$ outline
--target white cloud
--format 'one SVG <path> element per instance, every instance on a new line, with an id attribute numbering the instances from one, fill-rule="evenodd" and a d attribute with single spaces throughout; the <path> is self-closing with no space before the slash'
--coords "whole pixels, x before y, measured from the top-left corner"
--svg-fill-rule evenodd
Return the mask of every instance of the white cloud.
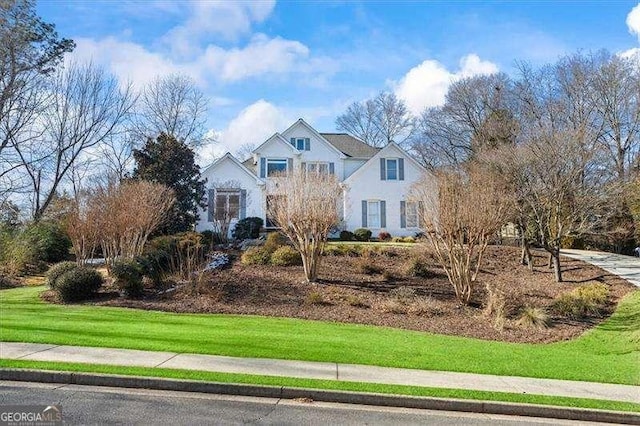
<path id="1" fill-rule="evenodd" d="M 422 112 L 424 108 L 442 105 L 449 86 L 454 82 L 463 78 L 479 75 L 486 75 L 498 72 L 498 68 L 494 63 L 482 60 L 475 54 L 470 54 L 460 59 L 460 68 L 454 72 L 448 71 L 443 64 L 435 60 L 426 60 L 412 69 L 398 82 L 390 82 L 397 96 L 404 100 L 408 108 L 415 114 Z"/>
<path id="2" fill-rule="evenodd" d="M 264 21 L 271 13 L 275 5 L 275 0 L 247 1 L 240 0 L 228 1 L 195 0 L 185 4 L 188 11 L 188 17 L 184 23 L 173 28 L 163 37 L 164 42 L 170 46 L 173 53 L 182 56 L 190 56 L 198 52 L 198 48 L 202 39 L 219 36 L 227 40 L 235 40 L 241 35 L 250 33 L 252 24 Z"/>
<path id="3" fill-rule="evenodd" d="M 87 38 L 75 38 L 76 47 L 70 58 L 82 62 L 91 61 L 108 69 L 122 82 L 131 81 L 137 88 L 141 87 L 156 77 L 179 72 L 185 73 L 194 78 L 198 77 L 186 67 L 178 65 L 158 53 L 151 52 L 138 44 L 126 41 L 121 41 L 113 37 L 109 37 L 99 40 L 95 40 Z"/>
<path id="4" fill-rule="evenodd" d="M 217 132 L 217 141 L 203 148 L 200 154 L 202 164 L 209 164 L 212 160 L 221 156 L 228 152 L 236 154 L 239 148 L 246 144 L 259 145 L 276 132 L 281 132 L 294 122 L 285 110 L 274 105 L 264 99 L 260 99 L 242 110 L 235 118 L 231 120 L 225 129 Z"/>
<path id="5" fill-rule="evenodd" d="M 635 59 L 640 59 L 640 48 L 632 48 L 617 54 L 621 57 L 627 59 L 632 59 L 637 58 Z"/>
<path id="6" fill-rule="evenodd" d="M 245 48 L 236 48 L 225 50 L 217 46 L 210 45 L 200 60 L 204 69 L 219 76 L 223 81 L 235 81 L 264 74 L 276 73 L 286 73 L 296 68 L 296 64 L 305 60 L 309 54 L 309 48 L 297 41 L 287 40 L 279 37 L 270 38 L 263 34 L 256 34 Z"/>
<path id="7" fill-rule="evenodd" d="M 76 39 L 77 46 L 71 57 L 82 61 L 90 60 L 109 69 L 122 81 L 131 80 L 137 87 L 141 87 L 156 77 L 176 73 L 182 73 L 189 76 L 203 87 L 210 81 L 234 82 L 254 77 L 284 74 L 295 72 L 307 75 L 311 78 L 334 72 L 335 68 L 330 60 L 323 58 L 310 58 L 309 48 L 300 42 L 277 37 L 271 38 L 263 34 L 255 34 L 246 46 L 226 49 L 211 44 L 202 55 L 188 61 L 180 61 L 169 55 L 147 49 L 143 46 L 129 41 L 123 41 L 111 36 L 100 40 L 85 38 Z"/>
<path id="8" fill-rule="evenodd" d="M 630 33 L 635 34 L 640 39 L 640 3 L 631 10 L 627 16 L 626 21 L 628 28 Z"/>

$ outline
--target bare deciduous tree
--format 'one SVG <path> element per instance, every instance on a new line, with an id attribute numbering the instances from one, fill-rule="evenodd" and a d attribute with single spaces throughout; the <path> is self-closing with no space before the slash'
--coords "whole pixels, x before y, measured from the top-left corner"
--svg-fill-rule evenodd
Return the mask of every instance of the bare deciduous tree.
<path id="1" fill-rule="evenodd" d="M 411 149 L 425 166 L 433 170 L 443 167 L 457 166 L 469 160 L 480 150 L 507 143 L 514 143 L 518 126 L 513 111 L 512 81 L 504 74 L 494 74 L 494 75 L 470 77 L 453 83 L 449 89 L 443 106 L 428 108 L 418 118 L 415 131 L 411 140 Z"/>
<path id="2" fill-rule="evenodd" d="M 511 199 L 505 195 L 503 182 L 497 175 L 474 164 L 466 170 L 458 169 L 439 173 L 436 179 L 428 173 L 413 186 L 411 198 L 423 203 L 420 216 L 421 223 L 439 262 L 453 287 L 458 301 L 462 304 L 469 304 L 486 248 L 491 239 L 504 224 L 511 205 Z"/>
<path id="3" fill-rule="evenodd" d="M 199 146 L 207 142 L 205 125 L 207 109 L 207 101 L 204 95 L 190 78 L 184 75 L 174 74 L 156 79 L 143 89 L 139 102 L 138 113 L 134 123 L 133 130 L 137 137 L 141 141 L 156 137 L 163 132 L 193 147 Z"/>
<path id="4" fill-rule="evenodd" d="M 267 214 L 275 224 L 291 241 L 302 257 L 305 275 L 307 282 L 314 282 L 317 278 L 323 250 L 329 234 L 340 222 L 339 205 L 342 195 L 342 188 L 334 175 L 315 173 L 307 173 L 303 170 L 295 170 L 285 176 L 281 176 L 268 183 L 267 191 L 268 197 L 272 197 L 273 202 L 267 203 Z"/>
<path id="5" fill-rule="evenodd" d="M 336 123 L 338 130 L 344 131 L 375 147 L 382 147 L 392 141 L 401 144 L 411 137 L 414 127 L 415 120 L 403 101 L 398 99 L 394 93 L 381 92 L 375 98 L 362 102 L 355 102 L 348 107 L 346 112 L 337 118 Z"/>
<path id="6" fill-rule="evenodd" d="M 150 235 L 166 220 L 175 200 L 172 190 L 163 185 L 145 181 L 134 181 L 121 184 L 112 181 L 108 184 L 87 190 L 76 200 L 67 220 L 67 227 L 78 262 L 82 263 L 92 256 L 97 246 L 101 246 L 108 268 L 117 257 L 132 258 L 141 254 Z"/>
<path id="7" fill-rule="evenodd" d="M 71 168 L 85 159 L 90 150 L 115 133 L 133 106 L 133 99 L 130 88 L 120 89 L 115 77 L 92 65 L 71 64 L 67 69 L 59 71 L 53 79 L 50 87 L 51 95 L 46 109 L 34 124 L 33 129 L 41 135 L 38 139 L 26 139 L 13 146 L 31 187 L 34 219 L 39 220 L 45 212 Z"/>

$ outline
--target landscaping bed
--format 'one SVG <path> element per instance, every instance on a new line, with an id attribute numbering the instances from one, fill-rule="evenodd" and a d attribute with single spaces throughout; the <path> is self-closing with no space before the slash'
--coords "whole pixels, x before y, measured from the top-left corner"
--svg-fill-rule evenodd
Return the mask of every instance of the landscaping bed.
<path id="1" fill-rule="evenodd" d="M 368 324 L 501 341 L 543 343 L 572 339 L 610 315 L 620 299 L 634 288 L 630 284 L 595 267 L 573 259 L 563 258 L 564 283 L 555 283 L 544 252 L 534 251 L 535 267 L 533 273 L 518 263 L 519 251 L 516 247 L 496 246 L 488 248 L 471 306 L 461 306 L 456 302 L 452 288 L 433 257 L 424 253 L 424 247 L 409 248 L 386 247 L 379 253 L 372 253 L 367 256 L 329 255 L 322 262 L 319 283 L 305 284 L 302 268 L 298 266 L 244 265 L 239 261 L 239 253 L 229 253 L 235 258 L 230 267 L 212 272 L 196 288 L 186 285 L 164 294 L 147 291 L 142 299 L 105 298 L 96 304 L 176 312 L 246 314 Z M 602 313 L 579 319 L 571 319 L 553 313 L 550 307 L 558 296 L 576 287 L 594 282 L 603 283 L 609 287 L 609 301 Z M 506 319 L 498 326 L 495 316 L 484 315 L 485 293 L 484 282 L 489 282 L 504 293 Z M 546 308 L 550 314 L 550 328 L 528 328 L 515 324 L 519 314 L 525 306 Z M 410 270 L 415 258 L 420 258 L 427 277 L 413 276 Z"/>

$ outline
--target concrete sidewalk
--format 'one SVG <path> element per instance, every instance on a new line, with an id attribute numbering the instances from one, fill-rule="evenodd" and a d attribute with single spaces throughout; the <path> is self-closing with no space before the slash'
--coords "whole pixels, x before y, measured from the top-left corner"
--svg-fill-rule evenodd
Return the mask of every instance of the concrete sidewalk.
<path id="1" fill-rule="evenodd" d="M 9 359 L 86 363 L 163 368 L 290 377 L 329 380 L 416 386 L 491 391 L 612 400 L 640 403 L 640 386 L 545 379 L 406 369 L 333 363 L 233 357 L 165 352 L 157 352 L 121 349 L 50 345 L 44 344 L 0 342 L 0 358 Z"/>
<path id="2" fill-rule="evenodd" d="M 606 271 L 625 279 L 634 285 L 640 287 L 640 258 L 636 257 L 604 252 L 582 250 L 566 249 L 562 249 L 561 255 L 586 262 L 598 267 Z"/>

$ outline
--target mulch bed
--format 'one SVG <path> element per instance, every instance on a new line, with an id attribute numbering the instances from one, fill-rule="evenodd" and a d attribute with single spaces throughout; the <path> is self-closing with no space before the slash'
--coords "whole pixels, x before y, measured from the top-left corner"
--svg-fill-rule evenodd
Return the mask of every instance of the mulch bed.
<path id="1" fill-rule="evenodd" d="M 614 309 L 621 297 L 633 290 L 633 285 L 598 268 L 573 259 L 562 258 L 565 283 L 554 283 L 552 270 L 547 267 L 547 255 L 541 251 L 534 252 L 535 267 L 533 273 L 519 263 L 519 251 L 516 247 L 494 246 L 488 248 L 471 306 L 460 306 L 455 299 L 453 289 L 426 248 L 417 246 L 411 249 L 384 249 L 387 254 L 374 255 L 364 262 L 361 257 L 328 256 L 322 261 L 319 283 L 305 284 L 302 267 L 246 266 L 239 263 L 239 254 L 229 268 L 213 272 L 207 281 L 194 288 L 185 285 L 172 292 L 160 295 L 149 292 L 140 301 L 115 298 L 99 301 L 99 305 L 121 306 L 175 312 L 247 314 L 366 324 L 501 341 L 546 343 L 574 338 L 606 318 Z M 552 327 L 540 330 L 517 327 L 515 321 L 518 311 L 524 306 L 548 307 L 557 296 L 583 284 L 594 282 L 606 283 L 610 288 L 611 300 L 605 315 L 577 321 L 552 316 Z M 495 318 L 484 316 L 483 308 L 486 297 L 484 285 L 488 281 L 506 294 L 508 318 L 501 330 L 495 326 Z M 407 266 L 415 255 L 424 258 L 433 274 L 429 279 L 407 275 Z M 379 267 L 379 273 L 365 274 L 361 268 L 362 262 Z M 405 309 L 398 308 L 399 296 L 415 294 L 405 305 Z M 414 310 L 421 302 L 428 309 Z"/>

